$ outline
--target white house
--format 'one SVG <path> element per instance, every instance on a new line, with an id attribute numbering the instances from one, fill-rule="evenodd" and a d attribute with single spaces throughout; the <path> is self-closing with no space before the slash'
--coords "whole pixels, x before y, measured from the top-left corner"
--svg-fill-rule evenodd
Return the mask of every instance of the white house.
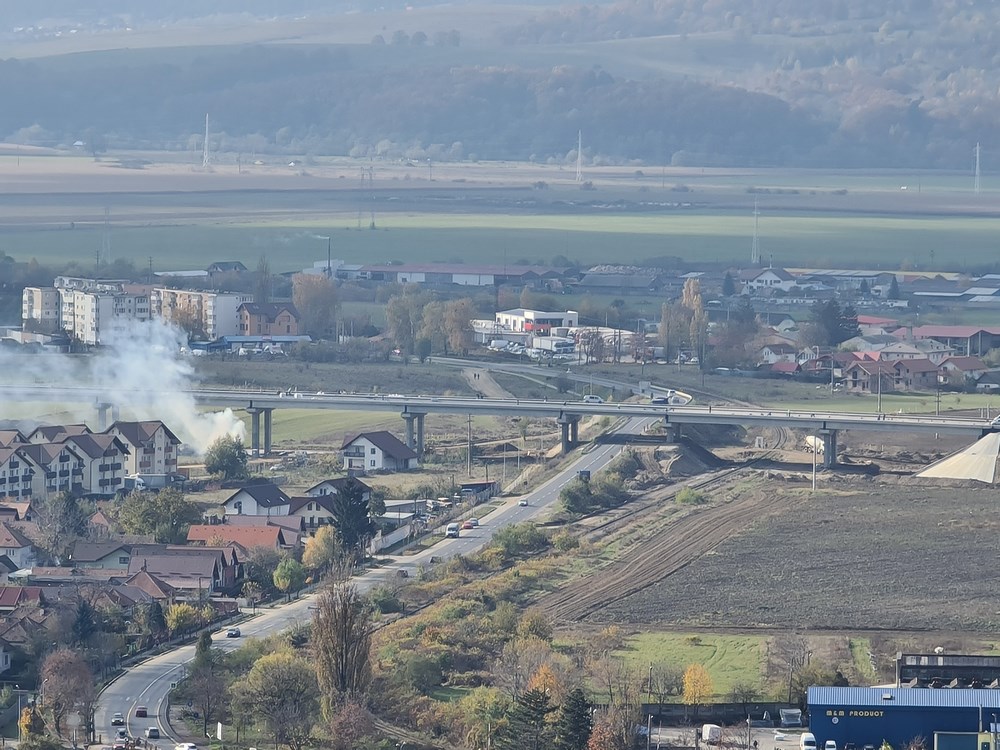
<path id="1" fill-rule="evenodd" d="M 244 487 L 238 490 L 221 504 L 226 515 L 279 516 L 288 516 L 291 500 L 277 485 L 266 483 Z"/>
<path id="2" fill-rule="evenodd" d="M 6 555 L 20 570 L 30 567 L 33 561 L 33 551 L 31 542 L 19 531 L 6 523 L 0 523 L 0 555 Z"/>
<path id="3" fill-rule="evenodd" d="M 796 279 L 784 269 L 778 268 L 767 268 L 765 269 L 752 269 L 741 272 L 740 279 L 743 285 L 743 291 L 749 295 L 765 294 L 780 290 L 787 293 L 792 287 L 796 286 Z"/>
<path id="4" fill-rule="evenodd" d="M 373 471 L 404 471 L 419 466 L 417 453 L 387 431 L 362 433 L 346 440 L 342 447 L 344 466 L 346 471 L 355 473 Z"/>

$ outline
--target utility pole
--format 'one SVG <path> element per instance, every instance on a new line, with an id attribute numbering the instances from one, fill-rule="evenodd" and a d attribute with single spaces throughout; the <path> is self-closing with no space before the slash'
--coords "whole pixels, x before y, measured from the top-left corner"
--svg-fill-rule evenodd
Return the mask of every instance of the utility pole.
<path id="1" fill-rule="evenodd" d="M 759 223 L 758 201 L 755 195 L 754 202 L 754 210 L 753 214 L 754 220 L 754 225 L 751 250 L 751 266 L 759 266 L 761 261 L 758 235 Z"/>
<path id="2" fill-rule="evenodd" d="M 471 413 L 468 417 L 468 430 L 467 453 L 467 472 L 469 477 L 472 477 L 472 418 Z"/>
<path id="3" fill-rule="evenodd" d="M 981 158 L 980 160 L 981 152 L 980 142 L 977 142 L 975 149 L 975 163 L 974 186 L 974 191 L 976 195 L 980 195 L 981 181 Z"/>
<path id="4" fill-rule="evenodd" d="M 205 119 L 205 130 L 203 146 L 203 160 L 202 167 L 207 169 L 210 165 L 209 134 L 209 116 L 206 112 Z"/>
<path id="5" fill-rule="evenodd" d="M 578 133 L 577 163 L 576 166 L 576 183 L 583 183 L 582 158 L 582 129 Z"/>

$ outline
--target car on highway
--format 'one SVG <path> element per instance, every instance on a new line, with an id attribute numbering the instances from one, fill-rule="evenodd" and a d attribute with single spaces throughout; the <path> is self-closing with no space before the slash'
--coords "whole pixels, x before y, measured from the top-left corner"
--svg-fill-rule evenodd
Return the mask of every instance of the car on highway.
<path id="1" fill-rule="evenodd" d="M 460 527 L 458 523 L 449 523 L 446 528 L 445 538 L 460 538 Z"/>
<path id="2" fill-rule="evenodd" d="M 471 530 L 475 528 L 471 521 L 467 520 L 462 523 L 461 528 L 463 530 Z"/>
<path id="3" fill-rule="evenodd" d="M 128 739 L 128 735 L 127 730 L 123 727 L 117 728 L 115 739 L 126 740 Z"/>
<path id="4" fill-rule="evenodd" d="M 111 724 L 113 726 L 125 726 L 125 719 L 123 713 L 117 712 L 112 715 Z"/>
<path id="5" fill-rule="evenodd" d="M 226 634 L 226 638 L 237 638 L 241 637 L 241 630 L 237 627 L 227 629 Z"/>
<path id="6" fill-rule="evenodd" d="M 186 743 L 180 743 L 175 746 L 174 750 L 197 750 L 197 746 L 193 743 L 188 742 Z"/>
<path id="7" fill-rule="evenodd" d="M 480 524 L 478 518 L 470 518 L 469 521 L 473 528 L 478 528 Z"/>
<path id="8" fill-rule="evenodd" d="M 112 746 L 113 750 L 127 750 L 128 746 L 128 741 L 125 739 L 115 739 Z"/>
<path id="9" fill-rule="evenodd" d="M 603 398 L 595 394 L 588 394 L 583 397 L 583 402 L 590 404 L 603 404 L 604 402 Z"/>
<path id="10" fill-rule="evenodd" d="M 148 713 L 147 706 L 140 705 L 135 708 L 134 715 L 135 717 L 140 718 L 147 717 Z"/>
<path id="11" fill-rule="evenodd" d="M 149 739 L 160 739 L 160 732 L 158 727 L 147 727 L 144 732 L 145 737 Z"/>
<path id="12" fill-rule="evenodd" d="M 527 507 L 528 503 L 527 499 L 523 499 L 519 500 L 518 505 L 521 507 Z"/>

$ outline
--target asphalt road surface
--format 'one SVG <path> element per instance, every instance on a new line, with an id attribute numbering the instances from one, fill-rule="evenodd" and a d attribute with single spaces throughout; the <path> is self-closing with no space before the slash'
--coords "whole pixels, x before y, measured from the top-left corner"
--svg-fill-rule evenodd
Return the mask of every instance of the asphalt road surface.
<path id="1" fill-rule="evenodd" d="M 412 575 L 422 566 L 430 564 L 430 557 L 442 558 L 472 554 L 488 544 L 495 532 L 505 526 L 534 519 L 544 512 L 557 501 L 561 488 L 582 470 L 598 472 L 617 456 L 623 446 L 590 444 L 559 473 L 522 498 L 529 504 L 521 506 L 517 497 L 508 499 L 503 505 L 480 518 L 480 527 L 465 532 L 457 539 L 444 540 L 414 556 L 392 558 L 392 563 L 358 576 L 355 581 L 363 592 L 378 584 L 395 578 L 401 569 Z M 161 738 L 150 743 L 163 749 L 171 747 L 180 740 L 172 735 L 166 722 L 168 693 L 172 685 L 183 678 L 187 664 L 194 658 L 194 644 L 177 648 L 129 668 L 102 692 L 95 714 L 95 729 L 101 743 L 110 744 L 117 728 L 111 725 L 111 715 L 120 711 L 125 717 L 129 736 L 142 738 L 147 727 L 158 727 Z M 286 630 L 293 625 L 311 619 L 310 607 L 314 606 L 315 593 L 301 597 L 288 604 L 265 610 L 239 626 L 243 637 L 263 637 Z M 650 418 L 633 418 L 624 422 L 617 433 L 639 434 L 656 420 Z M 227 652 L 240 646 L 241 638 L 231 639 L 225 637 L 227 627 L 213 634 L 213 646 Z M 134 717 L 137 706 L 147 707 L 148 718 Z M 214 735 L 214 727 L 208 729 Z"/>

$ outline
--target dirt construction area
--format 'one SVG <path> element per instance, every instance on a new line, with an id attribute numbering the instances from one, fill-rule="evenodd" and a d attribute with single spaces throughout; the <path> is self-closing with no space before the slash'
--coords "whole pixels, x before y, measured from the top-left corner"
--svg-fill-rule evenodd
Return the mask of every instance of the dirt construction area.
<path id="1" fill-rule="evenodd" d="M 996 602 L 995 568 L 1000 528 L 995 489 L 966 486 L 946 487 L 903 481 L 840 477 L 823 479 L 815 496 L 801 476 L 795 481 L 760 471 L 750 478 L 744 474 L 728 488 L 708 492 L 710 503 L 683 514 L 597 572 L 569 583 L 541 601 L 557 620 L 658 627 L 757 628 L 824 630 L 969 630 L 983 632 L 1000 631 L 1000 606 Z"/>

